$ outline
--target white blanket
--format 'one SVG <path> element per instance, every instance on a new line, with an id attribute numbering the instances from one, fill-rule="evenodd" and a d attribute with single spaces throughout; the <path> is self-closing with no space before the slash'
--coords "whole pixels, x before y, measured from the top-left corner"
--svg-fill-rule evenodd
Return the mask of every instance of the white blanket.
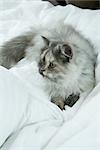
<path id="1" fill-rule="evenodd" d="M 22 0 L 15 2 L 15 0 L 6 1 L 0 0 L 0 40 L 1 44 L 6 40 L 19 34 L 24 31 L 29 29 L 30 26 L 37 26 L 41 25 L 45 27 L 56 27 L 58 23 L 63 22 L 66 24 L 70 24 L 73 26 L 92 42 L 95 47 L 97 54 L 98 52 L 96 71 L 96 80 L 97 84 L 95 88 L 85 100 L 83 104 L 83 98 L 71 108 L 67 106 L 65 111 L 62 111 L 56 106 L 50 102 L 48 97 L 43 89 L 43 84 L 42 77 L 38 74 L 37 67 L 35 62 L 31 63 L 23 60 L 20 65 L 15 67 L 10 70 L 0 67 L 0 149 L 3 150 L 99 150 L 100 148 L 100 95 L 100 55 L 99 48 L 100 50 L 100 10 L 93 11 L 89 10 L 83 10 L 78 8 L 71 5 L 64 7 L 59 6 L 55 7 L 48 3 L 39 1 L 26 0 Z"/>

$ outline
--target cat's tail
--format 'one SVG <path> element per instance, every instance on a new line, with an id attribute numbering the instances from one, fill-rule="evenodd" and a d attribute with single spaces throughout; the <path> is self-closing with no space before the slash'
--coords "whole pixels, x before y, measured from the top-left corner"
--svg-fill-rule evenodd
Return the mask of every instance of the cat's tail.
<path id="1" fill-rule="evenodd" d="M 8 41 L 3 44 L 0 48 L 0 65 L 4 66 L 4 67 L 9 69 L 10 68 L 13 66 L 19 61 L 23 58 L 25 57 L 25 52 L 26 48 L 30 45 L 31 42 L 34 37 L 34 34 L 32 32 L 28 32 L 24 34 L 11 39 L 11 40 Z"/>

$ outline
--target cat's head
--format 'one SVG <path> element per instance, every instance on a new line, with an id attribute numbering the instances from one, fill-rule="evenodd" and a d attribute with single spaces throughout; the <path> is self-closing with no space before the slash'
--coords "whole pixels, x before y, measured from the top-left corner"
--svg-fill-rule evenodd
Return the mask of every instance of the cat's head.
<path id="1" fill-rule="evenodd" d="M 55 80 L 59 77 L 61 77 L 62 74 L 65 74 L 66 67 L 72 58 L 73 56 L 73 54 L 71 46 L 62 42 L 54 42 L 56 41 L 52 42 L 47 39 L 48 38 L 42 37 L 45 43 L 45 47 L 41 50 L 40 59 L 38 66 L 39 68 L 39 72 L 42 76 L 52 80 L 54 81 Z"/>

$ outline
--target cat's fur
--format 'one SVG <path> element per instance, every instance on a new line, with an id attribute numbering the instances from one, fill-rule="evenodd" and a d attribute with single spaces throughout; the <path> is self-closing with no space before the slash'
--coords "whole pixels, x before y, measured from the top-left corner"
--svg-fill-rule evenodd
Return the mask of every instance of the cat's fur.
<path id="1" fill-rule="evenodd" d="M 43 75 L 46 85 L 45 87 L 47 92 L 48 92 L 52 102 L 53 102 L 57 105 L 62 109 L 64 109 L 64 104 L 68 104 L 72 106 L 79 97 L 80 94 L 86 91 L 91 91 L 95 84 L 94 70 L 95 60 L 95 55 L 93 47 L 88 40 L 84 39 L 83 36 L 82 36 L 71 27 L 69 26 L 59 26 L 58 29 L 44 30 L 47 32 L 34 36 L 33 32 L 29 32 L 25 34 L 18 37 L 12 39 L 4 44 L 0 50 L 0 65 L 2 65 L 7 68 L 11 68 L 14 65 L 20 60 L 24 57 L 28 57 L 29 59 L 33 56 L 35 51 L 38 55 L 40 54 L 38 58 L 39 62 L 39 72 Z M 46 36 L 46 39 L 45 37 L 41 37 L 41 35 Z M 51 67 L 50 66 L 50 62 L 51 64 L 52 62 Z M 71 105 L 69 102 L 70 99 Z M 40 53 L 41 50 L 41 54 Z"/>
<path id="2" fill-rule="evenodd" d="M 10 68 L 13 66 L 19 61 L 23 58 L 25 57 L 25 55 L 26 51 L 25 53 L 26 48 L 30 45 L 30 43 L 34 36 L 35 35 L 30 32 L 28 32 L 24 34 L 11 39 L 11 40 L 8 41 L 3 44 L 0 49 L 0 65 L 1 65 L 9 69 Z"/>
<path id="3" fill-rule="evenodd" d="M 88 91 L 88 92 L 92 90 L 95 84 L 95 60 L 96 56 L 94 52 L 93 46 L 77 32 L 72 28 L 68 26 L 67 31 L 65 28 L 65 32 L 64 32 L 60 30 L 57 34 L 56 31 L 51 32 L 53 33 L 53 37 L 49 39 L 49 40 L 44 37 L 44 42 L 45 40 L 46 45 L 42 51 L 40 56 L 39 69 L 40 75 L 41 73 L 44 78 L 46 83 L 46 90 L 49 94 L 51 98 L 51 101 L 55 103 L 57 105 L 62 109 L 64 109 L 65 104 L 69 104 L 67 105 L 72 106 L 78 99 L 81 93 Z"/>

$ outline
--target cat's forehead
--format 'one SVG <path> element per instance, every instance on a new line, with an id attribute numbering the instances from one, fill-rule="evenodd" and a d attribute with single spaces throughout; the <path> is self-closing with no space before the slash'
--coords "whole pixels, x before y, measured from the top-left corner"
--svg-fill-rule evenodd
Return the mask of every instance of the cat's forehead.
<path id="1" fill-rule="evenodd" d="M 51 61 L 51 62 L 55 60 L 54 56 L 51 50 L 47 52 L 49 53 L 46 54 L 46 59 L 47 61 Z"/>
<path id="2" fill-rule="evenodd" d="M 56 59 L 55 58 L 51 50 L 47 51 L 47 52 L 45 56 L 45 61 L 48 62 L 52 62 Z"/>
<path id="3" fill-rule="evenodd" d="M 41 59 L 44 59 L 45 57 L 45 61 L 51 61 L 49 60 L 54 61 L 54 57 L 51 49 L 47 48 L 49 49 L 44 50 L 41 54 Z"/>
<path id="4" fill-rule="evenodd" d="M 49 45 L 49 47 L 53 48 L 59 46 L 63 45 L 65 43 L 58 41 L 51 41 Z"/>

